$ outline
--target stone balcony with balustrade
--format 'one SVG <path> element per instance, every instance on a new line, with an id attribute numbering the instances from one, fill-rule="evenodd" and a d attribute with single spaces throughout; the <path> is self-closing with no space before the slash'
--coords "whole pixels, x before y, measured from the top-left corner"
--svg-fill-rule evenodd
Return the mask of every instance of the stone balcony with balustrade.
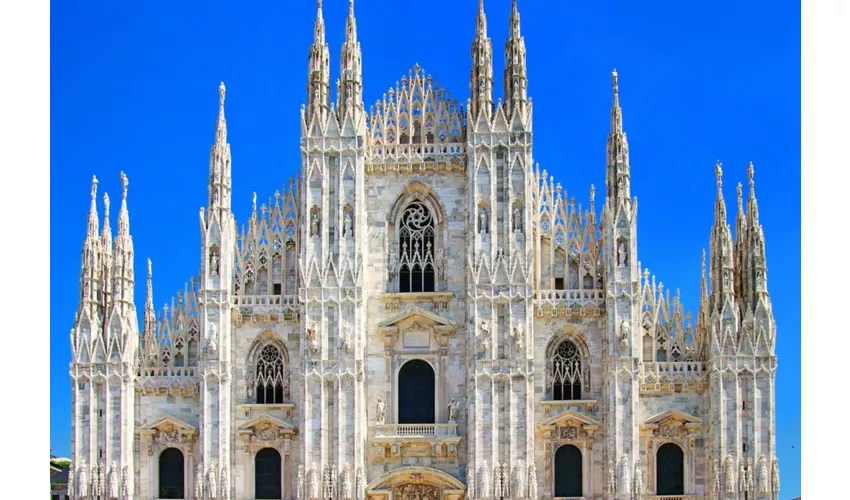
<path id="1" fill-rule="evenodd" d="M 670 392 L 684 392 L 690 390 L 701 392 L 705 388 L 708 381 L 708 374 L 704 363 L 696 361 L 672 361 L 668 362 L 644 362 L 640 363 L 638 376 L 641 393 L 653 392 L 657 393 Z"/>
<path id="2" fill-rule="evenodd" d="M 373 145 L 368 148 L 366 154 L 366 174 L 402 174 L 448 172 L 464 173 L 466 169 L 466 144 L 449 142 L 447 143 L 426 143 Z"/>
<path id="3" fill-rule="evenodd" d="M 565 290 L 552 289 L 548 290 L 535 290 L 534 295 L 534 302 L 535 312 L 538 317 L 549 315 L 553 317 L 561 316 L 572 317 L 597 317 L 602 315 L 604 311 L 606 295 L 604 290 L 598 289 L 581 289 Z"/>
<path id="4" fill-rule="evenodd" d="M 262 319 L 273 322 L 286 321 L 297 321 L 299 316 L 300 304 L 298 295 L 237 295 L 232 298 L 237 323 Z"/>
<path id="5" fill-rule="evenodd" d="M 436 461 L 456 461 L 458 446 L 462 438 L 458 435 L 456 422 L 446 424 L 378 424 L 371 426 L 372 435 L 371 442 L 375 448 L 376 462 L 396 461 L 405 456 L 429 456 Z"/>
<path id="6" fill-rule="evenodd" d="M 199 384 L 198 368 L 194 366 L 161 366 L 159 367 L 140 367 L 137 372 L 136 387 L 144 394 L 154 394 L 159 393 L 175 395 L 191 395 L 197 393 Z"/>

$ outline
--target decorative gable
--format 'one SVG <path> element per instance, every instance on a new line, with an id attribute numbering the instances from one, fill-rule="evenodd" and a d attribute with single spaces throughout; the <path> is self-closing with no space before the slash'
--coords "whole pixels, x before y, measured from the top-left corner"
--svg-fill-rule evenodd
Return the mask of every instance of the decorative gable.
<path id="1" fill-rule="evenodd" d="M 694 436 L 698 434 L 702 427 L 702 420 L 681 410 L 675 409 L 670 409 L 646 420 L 642 425 L 642 429 L 654 437 L 663 438 L 681 438 L 687 436 Z"/>
<path id="2" fill-rule="evenodd" d="M 601 428 L 601 423 L 593 418 L 583 414 L 574 410 L 567 410 L 538 424 L 538 429 L 542 432 L 545 439 L 566 440 L 575 440 L 591 437 Z"/>
<path id="3" fill-rule="evenodd" d="M 265 414 L 250 420 L 238 428 L 238 433 L 249 440 L 268 441 L 266 442 L 276 441 L 282 439 L 290 439 L 297 434 L 297 429 L 289 423 L 267 414 Z"/>
<path id="4" fill-rule="evenodd" d="M 194 426 L 172 416 L 167 416 L 158 420 L 146 424 L 139 428 L 140 433 L 149 437 L 155 442 L 172 443 L 191 441 L 197 438 L 198 431 Z"/>
<path id="5" fill-rule="evenodd" d="M 377 329 L 378 333 L 384 336 L 385 351 L 389 353 L 398 342 L 398 349 L 417 349 L 436 350 L 435 347 L 443 350 L 447 349 L 448 339 L 456 333 L 457 325 L 449 319 L 415 306 L 400 313 L 378 324 Z"/>

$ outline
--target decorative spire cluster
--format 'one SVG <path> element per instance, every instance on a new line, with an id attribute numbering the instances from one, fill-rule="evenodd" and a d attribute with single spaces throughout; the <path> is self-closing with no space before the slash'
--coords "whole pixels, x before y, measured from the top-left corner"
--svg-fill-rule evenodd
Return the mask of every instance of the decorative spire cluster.
<path id="1" fill-rule="evenodd" d="M 513 0 L 510 18 L 510 34 L 505 47 L 505 61 L 504 84 L 506 117 L 511 117 L 515 112 L 524 113 L 528 102 L 527 93 L 528 80 L 527 75 L 525 42 L 520 32 L 520 18 L 516 0 Z"/>
<path id="2" fill-rule="evenodd" d="M 470 104 L 469 108 L 470 118 L 474 121 L 478 119 L 479 113 L 483 111 L 489 118 L 493 110 L 493 79 L 492 56 L 492 43 L 487 34 L 487 23 L 483 0 L 479 0 L 479 6 L 476 25 L 476 33 L 471 50 L 471 56 L 473 61 L 470 82 Z"/>
<path id="3" fill-rule="evenodd" d="M 232 187 L 231 182 L 231 159 L 230 146 L 227 140 L 227 132 L 224 106 L 226 89 L 223 81 L 219 87 L 219 110 L 216 128 L 216 141 L 211 150 L 210 163 L 209 194 L 209 216 L 211 220 L 215 214 L 222 218 L 224 214 L 230 212 Z"/>
<path id="4" fill-rule="evenodd" d="M 306 123 L 310 123 L 315 116 L 321 120 L 326 116 L 330 106 L 330 59 L 328 46 L 325 39 L 325 25 L 322 13 L 322 0 L 318 0 L 318 5 L 314 33 L 314 41 L 310 48 L 309 61 L 309 71 L 307 92 Z"/>
<path id="5" fill-rule="evenodd" d="M 346 25 L 346 37 L 341 49 L 340 74 L 340 79 L 338 83 L 339 117 L 340 123 L 344 122 L 346 116 L 350 116 L 353 123 L 361 116 L 364 109 L 362 93 L 362 54 L 357 35 L 356 21 L 354 13 L 354 0 L 349 0 L 349 7 Z"/>
<path id="6" fill-rule="evenodd" d="M 619 99 L 618 74 L 616 68 L 612 72 L 612 84 L 613 100 L 611 112 L 610 129 L 607 146 L 607 163 L 606 178 L 608 199 L 613 203 L 615 211 L 621 201 L 628 201 L 630 197 L 630 174 L 629 151 L 627 137 L 623 127 L 623 119 Z"/>

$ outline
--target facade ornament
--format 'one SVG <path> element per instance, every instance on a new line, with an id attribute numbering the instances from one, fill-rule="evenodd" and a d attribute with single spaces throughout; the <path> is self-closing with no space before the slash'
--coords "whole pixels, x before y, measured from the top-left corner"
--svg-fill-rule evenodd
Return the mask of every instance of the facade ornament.
<path id="1" fill-rule="evenodd" d="M 620 327 L 620 346 L 621 350 L 625 351 L 629 348 L 631 336 L 631 328 L 629 323 L 627 320 L 623 320 Z"/>
<path id="2" fill-rule="evenodd" d="M 389 254 L 388 263 L 388 270 L 389 278 L 392 279 L 395 275 L 397 271 L 398 267 L 398 257 L 394 250 L 390 250 Z"/>
<path id="3" fill-rule="evenodd" d="M 318 338 L 316 322 L 312 321 L 308 325 L 305 333 L 307 342 L 311 353 L 315 354 L 318 350 Z"/>
<path id="4" fill-rule="evenodd" d="M 96 471 L 94 475 L 94 489 L 93 493 L 96 497 L 104 494 L 105 484 L 104 486 L 105 478 L 105 467 L 103 463 L 99 462 L 96 467 Z"/>
<path id="5" fill-rule="evenodd" d="M 342 475 L 342 479 L 341 483 L 342 495 L 341 495 L 343 500 L 353 500 L 353 494 L 351 473 L 351 469 L 348 463 L 346 463 L 343 468 Z"/>
<path id="6" fill-rule="evenodd" d="M 482 464 L 480 471 L 480 497 L 485 499 L 490 497 L 491 486 L 490 483 L 490 476 L 489 463 L 485 460 Z"/>
<path id="7" fill-rule="evenodd" d="M 743 458 L 739 458 L 739 462 L 738 483 L 738 489 L 741 493 L 747 491 L 746 484 L 746 473 L 747 475 L 746 466 L 746 460 Z"/>
<path id="8" fill-rule="evenodd" d="M 220 256 L 218 254 L 217 248 L 215 245 L 211 245 L 209 253 L 210 276 L 217 276 L 219 273 Z"/>
<path id="9" fill-rule="evenodd" d="M 511 337 L 514 338 L 517 352 L 521 352 L 524 348 L 524 331 L 523 327 L 521 323 L 518 322 L 511 326 Z"/>
<path id="10" fill-rule="evenodd" d="M 130 489 L 130 473 L 129 466 L 125 465 L 122 470 L 121 485 L 121 497 L 125 500 L 131 500 Z"/>
<path id="11" fill-rule="evenodd" d="M 114 460 L 111 465 L 110 469 L 108 473 L 108 481 L 109 499 L 119 499 L 119 479 L 117 469 L 118 468 L 117 464 Z"/>
<path id="12" fill-rule="evenodd" d="M 204 468 L 202 463 L 198 463 L 196 467 L 195 482 L 195 488 L 194 490 L 195 500 L 203 500 L 204 480 Z"/>
<path id="13" fill-rule="evenodd" d="M 381 397 L 376 397 L 374 401 L 376 405 L 376 424 L 380 425 L 384 425 L 385 421 L 385 403 Z"/>
<path id="14" fill-rule="evenodd" d="M 455 423 L 457 420 L 457 413 L 460 404 L 457 400 L 453 398 L 450 402 L 448 406 L 448 421 L 451 423 Z"/>
<path id="15" fill-rule="evenodd" d="M 751 492 L 754 490 L 753 465 L 752 458 L 747 458 L 746 463 L 745 486 L 745 491 Z"/>
<path id="16" fill-rule="evenodd" d="M 780 490 L 780 480 L 779 471 L 778 460 L 775 456 L 772 462 L 771 475 L 771 488 L 774 493 L 778 493 Z"/>
<path id="17" fill-rule="evenodd" d="M 537 475 L 536 466 L 532 460 L 528 467 L 528 498 L 533 500 L 538 498 L 538 492 Z"/>
<path id="18" fill-rule="evenodd" d="M 311 237 L 320 237 L 321 224 L 318 210 L 314 210 L 311 215 Z"/>
<path id="19" fill-rule="evenodd" d="M 475 500 L 475 477 L 474 468 L 468 466 L 467 470 L 466 479 L 467 486 L 466 493 L 466 498 L 470 500 Z"/>
<path id="20" fill-rule="evenodd" d="M 75 473 L 72 467 L 68 476 L 68 483 L 67 487 L 68 495 L 68 499 L 73 500 L 77 498 L 75 494 L 76 493 L 75 484 Z"/>
<path id="21" fill-rule="evenodd" d="M 607 493 L 612 494 L 616 494 L 617 489 L 616 486 L 616 481 L 615 462 L 613 458 L 609 460 L 606 482 L 606 489 Z"/>
<path id="22" fill-rule="evenodd" d="M 209 332 L 209 336 L 207 340 L 207 349 L 210 355 L 213 356 L 216 354 L 217 348 L 217 327 L 215 323 L 210 323 Z"/>
<path id="23" fill-rule="evenodd" d="M 514 226 L 514 232 L 522 232 L 522 213 L 519 207 L 516 207 L 513 212 Z"/>
<path id="24" fill-rule="evenodd" d="M 623 455 L 620 460 L 620 471 L 619 494 L 629 494 L 631 489 L 630 472 L 630 463 L 628 455 Z"/>
<path id="25" fill-rule="evenodd" d="M 210 499 L 215 499 L 217 495 L 218 488 L 217 487 L 217 478 L 216 480 L 217 472 L 217 467 L 214 461 L 213 464 L 209 468 L 207 472 L 207 494 Z"/>
<path id="26" fill-rule="evenodd" d="M 82 459 L 80 463 L 78 475 L 78 483 L 79 497 L 82 498 L 88 496 L 88 482 L 87 463 L 85 459 Z"/>
<path id="27" fill-rule="evenodd" d="M 437 277 L 441 280 L 445 279 L 445 255 L 444 251 L 442 247 L 437 249 L 435 261 L 435 266 L 437 273 Z"/>
<path id="28" fill-rule="evenodd" d="M 481 351 L 485 353 L 489 351 L 490 345 L 490 323 L 486 320 L 482 320 L 479 324 L 478 333 L 478 337 L 480 345 Z"/>

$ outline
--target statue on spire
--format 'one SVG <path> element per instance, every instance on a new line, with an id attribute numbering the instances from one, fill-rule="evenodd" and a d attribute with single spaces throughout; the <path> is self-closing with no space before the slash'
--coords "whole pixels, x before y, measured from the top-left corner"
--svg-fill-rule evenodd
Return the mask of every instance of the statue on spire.
<path id="1" fill-rule="evenodd" d="M 129 183 L 128 179 L 125 173 L 122 171 L 120 174 L 123 192 L 122 193 L 122 199 L 126 200 L 127 196 L 127 191 Z"/>
<path id="2" fill-rule="evenodd" d="M 225 96 L 226 90 L 225 85 L 223 81 L 221 81 L 220 84 L 219 88 L 220 102 L 220 107 L 224 107 Z"/>

